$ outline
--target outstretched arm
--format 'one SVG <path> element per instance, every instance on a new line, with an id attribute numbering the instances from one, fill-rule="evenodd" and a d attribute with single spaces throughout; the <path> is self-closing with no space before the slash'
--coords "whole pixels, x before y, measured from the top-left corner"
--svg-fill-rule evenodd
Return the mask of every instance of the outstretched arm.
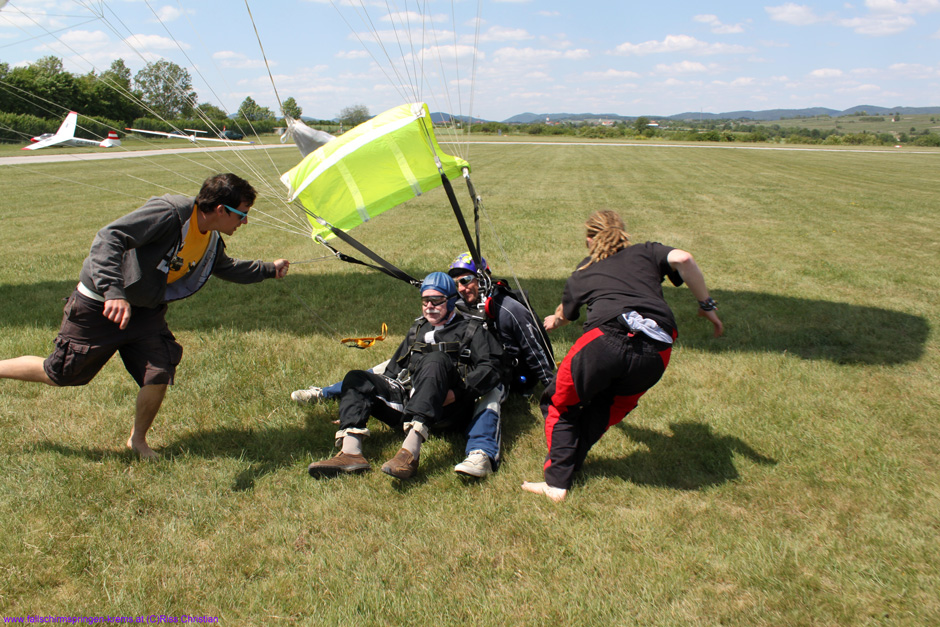
<path id="1" fill-rule="evenodd" d="M 698 315 L 706 318 L 714 325 L 714 336 L 719 338 L 723 333 L 723 324 L 719 318 L 715 309 L 702 308 L 701 304 L 710 301 L 709 293 L 701 270 L 690 253 L 680 249 L 674 249 L 668 253 L 667 259 L 671 267 L 678 271 L 680 275 L 700 304 Z"/>
<path id="2" fill-rule="evenodd" d="M 564 317 L 563 309 L 563 305 L 559 304 L 556 309 L 554 314 L 545 317 L 543 324 L 546 331 L 551 331 L 567 324 L 571 322 Z"/>

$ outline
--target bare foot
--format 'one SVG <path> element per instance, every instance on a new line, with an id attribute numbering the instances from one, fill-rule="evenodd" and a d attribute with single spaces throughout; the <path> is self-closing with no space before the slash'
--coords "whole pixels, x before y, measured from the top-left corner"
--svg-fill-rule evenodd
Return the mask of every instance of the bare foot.
<path id="1" fill-rule="evenodd" d="M 152 449 L 150 447 L 146 442 L 147 441 L 134 443 L 133 433 L 132 435 L 128 440 L 126 444 L 128 448 L 137 454 L 141 459 L 154 460 L 159 458 L 159 454 Z"/>
<path id="2" fill-rule="evenodd" d="M 534 482 L 523 482 L 522 489 L 531 493 L 544 495 L 554 502 L 558 503 L 564 500 L 567 493 L 567 489 L 558 488 L 549 486 L 544 482 L 532 483 Z"/>

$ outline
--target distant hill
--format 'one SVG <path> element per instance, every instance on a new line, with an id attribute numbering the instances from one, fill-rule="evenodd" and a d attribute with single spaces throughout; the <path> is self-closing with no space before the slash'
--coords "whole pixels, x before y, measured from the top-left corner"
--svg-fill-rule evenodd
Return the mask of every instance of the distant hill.
<path id="1" fill-rule="evenodd" d="M 703 112 L 688 112 L 667 116 L 650 114 L 642 116 L 655 120 L 730 120 L 745 119 L 757 121 L 774 121 L 786 118 L 813 117 L 827 115 L 833 117 L 839 117 L 853 115 L 863 111 L 870 115 L 888 115 L 895 113 L 911 115 L 918 114 L 940 114 L 940 106 L 924 107 L 898 107 L 888 108 L 871 105 L 860 105 L 842 111 L 821 107 L 798 109 L 774 109 L 759 111 L 744 110 L 719 113 Z M 516 115 L 501 121 L 506 124 L 528 124 L 549 121 L 555 122 L 565 120 L 579 121 L 603 119 L 631 123 L 641 116 L 625 116 L 609 113 L 545 113 L 539 114 L 527 112 Z M 432 123 L 439 124 L 449 124 L 454 119 L 465 124 L 470 120 L 470 116 L 449 114 L 442 112 L 431 112 Z M 491 121 L 474 116 L 473 123 L 483 123 Z M 302 120 L 309 122 L 322 121 L 303 115 Z"/>
<path id="2" fill-rule="evenodd" d="M 661 119 L 682 120 L 748 119 L 759 121 L 773 121 L 785 118 L 810 117 L 825 115 L 836 117 L 852 115 L 862 111 L 872 115 L 888 115 L 892 113 L 912 114 L 940 114 L 940 106 L 922 107 L 895 107 L 889 108 L 871 105 L 860 105 L 842 111 L 821 107 L 798 109 L 775 109 L 760 111 L 735 111 L 718 113 L 702 112 L 687 112 L 669 116 L 649 114 L 644 116 L 654 120 Z M 509 124 L 525 124 L 544 121 L 548 119 L 552 121 L 569 120 L 605 119 L 619 121 L 634 121 L 638 116 L 623 116 L 615 114 L 573 113 L 549 113 L 537 114 L 528 112 L 512 116 L 502 122 Z"/>

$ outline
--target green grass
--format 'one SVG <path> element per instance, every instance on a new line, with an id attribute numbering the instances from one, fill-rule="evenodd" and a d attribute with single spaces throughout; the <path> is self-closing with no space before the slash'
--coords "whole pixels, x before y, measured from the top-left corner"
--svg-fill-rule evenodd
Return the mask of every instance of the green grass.
<path id="1" fill-rule="evenodd" d="M 822 116 L 810 118 L 790 118 L 774 121 L 757 121 L 747 123 L 764 126 L 779 125 L 784 128 L 795 127 L 805 128 L 811 130 L 838 130 L 844 133 L 856 133 L 867 132 L 876 134 L 885 133 L 910 133 L 910 128 L 915 128 L 917 133 L 925 131 L 931 131 L 935 133 L 940 129 L 940 116 L 933 114 L 903 114 L 897 122 L 892 121 L 892 115 L 880 115 L 866 116 L 848 116 L 832 117 Z"/>
<path id="2" fill-rule="evenodd" d="M 293 388 L 338 380 L 347 369 L 371 366 L 390 354 L 419 310 L 411 288 L 376 273 L 332 260 L 294 265 L 287 279 L 243 287 L 213 280 L 199 295 L 170 307 L 169 322 L 186 353 L 150 439 L 164 454 L 158 463 L 140 463 L 124 451 L 136 388 L 116 358 L 85 388 L 61 389 L 0 380 L 0 615 L 209 615 L 229 624 L 654 625 L 923 625 L 940 623 L 940 471 L 940 376 L 937 178 L 938 154 L 728 150 L 665 147 L 478 145 L 469 154 L 488 219 L 482 230 L 485 254 L 500 276 L 515 271 L 544 315 L 558 302 L 565 278 L 584 254 L 582 220 L 596 208 L 621 210 L 635 241 L 656 240 L 691 250 L 704 270 L 728 331 L 716 341 L 687 289 L 666 289 L 681 335 L 667 373 L 623 425 L 613 428 L 594 449 L 568 500 L 559 506 L 520 491 L 520 482 L 539 478 L 546 447 L 535 401 L 511 400 L 505 409 L 505 461 L 499 473 L 480 483 L 464 483 L 451 470 L 464 454 L 462 436 L 436 437 L 424 447 L 419 478 L 402 485 L 379 472 L 318 482 L 306 475 L 307 463 L 331 455 L 336 404 L 301 409 L 287 400 Z M 248 164 L 217 156 L 0 167 L 0 357 L 48 353 L 67 297 L 96 229 L 166 189 L 192 193 L 211 172 L 233 169 L 260 184 L 258 209 L 282 215 L 276 178 L 297 159 L 288 149 Z M 414 276 L 445 267 L 464 246 L 439 189 L 356 229 L 355 235 Z M 227 241 L 230 254 L 245 258 L 308 260 L 324 253 L 305 238 L 251 224 Z M 365 453 L 377 465 L 395 453 L 401 437 L 376 423 Z M 342 348 L 339 337 L 377 334 L 382 321 L 389 324 L 390 339 L 367 352 Z M 552 337 L 559 358 L 580 333 L 573 324 Z"/>

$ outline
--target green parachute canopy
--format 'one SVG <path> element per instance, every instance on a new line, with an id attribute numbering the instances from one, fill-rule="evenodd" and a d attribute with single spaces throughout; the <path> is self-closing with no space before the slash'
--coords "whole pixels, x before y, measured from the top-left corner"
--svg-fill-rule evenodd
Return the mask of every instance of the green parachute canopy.
<path id="1" fill-rule="evenodd" d="M 460 176 L 463 168 L 469 168 L 469 163 L 460 158 L 442 153 L 435 137 L 428 107 L 423 102 L 398 106 L 379 115 L 327 143 L 308 155 L 296 166 L 282 176 L 281 181 L 288 187 L 290 201 L 298 199 L 307 210 L 315 238 L 331 239 L 333 233 L 313 216 L 318 216 L 339 229 L 346 231 L 410 199 L 441 185 L 441 171 L 450 179 Z"/>

